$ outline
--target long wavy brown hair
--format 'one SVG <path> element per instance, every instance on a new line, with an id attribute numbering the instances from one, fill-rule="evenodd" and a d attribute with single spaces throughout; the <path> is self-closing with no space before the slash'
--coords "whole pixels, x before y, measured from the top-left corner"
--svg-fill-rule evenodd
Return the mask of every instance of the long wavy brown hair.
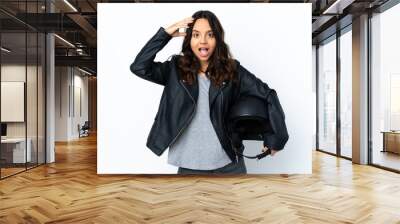
<path id="1" fill-rule="evenodd" d="M 178 61 L 178 67 L 182 79 L 186 81 L 191 85 L 197 80 L 197 75 L 201 68 L 200 62 L 192 50 L 190 45 L 193 26 L 199 18 L 207 19 L 216 39 L 216 47 L 208 62 L 209 62 L 206 74 L 213 85 L 220 87 L 223 82 L 229 80 L 236 81 L 236 64 L 232 57 L 228 45 L 224 41 L 224 31 L 222 26 L 215 14 L 209 11 L 198 11 L 193 14 L 193 23 L 190 24 L 182 45 L 182 55 Z"/>

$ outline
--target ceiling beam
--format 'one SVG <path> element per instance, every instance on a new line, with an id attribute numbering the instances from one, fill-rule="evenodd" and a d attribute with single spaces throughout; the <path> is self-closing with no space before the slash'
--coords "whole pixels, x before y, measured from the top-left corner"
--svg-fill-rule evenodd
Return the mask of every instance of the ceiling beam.
<path id="1" fill-rule="evenodd" d="M 96 40 L 97 38 L 97 30 L 87 21 L 88 20 L 78 13 L 79 14 L 73 13 L 69 13 L 71 14 L 67 14 L 67 16 L 83 29 L 85 32 L 90 38 L 87 38 L 87 40 L 92 47 L 96 46 L 97 44 L 97 42 L 91 40 Z"/>
<path id="2" fill-rule="evenodd" d="M 88 67 L 95 71 L 97 66 L 96 58 L 89 56 L 55 56 L 55 65 L 58 66 L 81 66 Z"/>
<path id="3" fill-rule="evenodd" d="M 356 0 L 337 0 L 333 2 L 331 4 L 324 9 L 322 14 L 342 14 L 345 8 L 346 8 L 354 2 Z"/>

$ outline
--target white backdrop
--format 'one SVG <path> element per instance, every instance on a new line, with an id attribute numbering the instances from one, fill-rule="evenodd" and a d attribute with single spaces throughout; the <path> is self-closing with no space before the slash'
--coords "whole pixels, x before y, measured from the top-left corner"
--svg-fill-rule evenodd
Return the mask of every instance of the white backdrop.
<path id="1" fill-rule="evenodd" d="M 288 131 L 290 136 L 285 148 L 273 157 L 267 157 L 262 160 L 245 160 L 249 174 L 264 173 L 296 173 L 307 174 L 311 173 L 313 134 L 315 123 L 315 95 L 312 90 L 311 54 L 312 50 L 311 35 L 311 4 L 225 3 L 189 3 L 159 4 L 155 3 L 115 4 L 101 2 L 98 6 L 98 135 L 97 173 L 102 174 L 161 174 L 176 173 L 177 167 L 167 164 L 168 148 L 160 158 L 146 147 L 146 140 L 158 108 L 163 86 L 152 83 L 142 79 L 130 72 L 129 68 L 139 51 L 161 26 L 165 27 L 191 15 L 198 10 L 209 10 L 216 14 L 225 30 L 225 39 L 234 57 L 246 68 L 276 90 L 285 113 Z M 180 52 L 183 37 L 173 38 L 163 50 L 158 53 L 155 61 L 166 61 L 169 56 Z M 245 141 L 245 154 L 254 155 L 260 153 L 263 142 L 253 141 Z"/>

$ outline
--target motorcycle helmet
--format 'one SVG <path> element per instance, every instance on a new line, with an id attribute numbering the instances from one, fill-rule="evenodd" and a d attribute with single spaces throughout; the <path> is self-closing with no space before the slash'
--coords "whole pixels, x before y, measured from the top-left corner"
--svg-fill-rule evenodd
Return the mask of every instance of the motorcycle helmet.
<path id="1" fill-rule="evenodd" d="M 242 154 L 244 147 L 242 143 L 243 140 L 257 140 L 264 141 L 264 136 L 273 133 L 269 119 L 268 108 L 264 100 L 257 97 L 251 96 L 246 96 L 238 99 L 231 108 L 229 114 L 228 121 L 229 119 L 229 131 L 232 138 L 232 145 L 238 155 L 241 156 L 252 159 L 259 159 L 263 158 L 271 153 L 270 149 L 258 155 L 254 156 L 247 156 Z"/>

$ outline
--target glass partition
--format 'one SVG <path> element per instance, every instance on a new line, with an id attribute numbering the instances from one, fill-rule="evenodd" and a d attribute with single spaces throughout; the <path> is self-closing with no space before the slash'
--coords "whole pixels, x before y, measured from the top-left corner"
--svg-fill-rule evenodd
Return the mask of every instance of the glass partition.
<path id="1" fill-rule="evenodd" d="M 341 156 L 352 158 L 352 37 L 351 26 L 349 26 L 345 32 L 340 36 L 340 123 L 340 132 L 341 146 L 340 148 Z"/>
<path id="2" fill-rule="evenodd" d="M 1 33 L 1 45 L 2 49 L 1 54 L 1 108 L 0 106 L 1 114 L 2 133 L 1 146 L 1 156 L 2 166 L 1 175 L 4 177 L 20 172 L 26 169 L 26 162 L 31 162 L 31 152 L 29 146 L 27 151 L 26 136 L 26 89 L 26 76 L 27 72 L 26 59 L 26 32 L 6 33 Z"/>
<path id="3" fill-rule="evenodd" d="M 45 82 L 46 81 L 45 77 L 45 69 L 46 61 L 45 63 L 46 58 L 45 45 L 46 43 L 45 34 L 41 33 L 38 33 L 38 61 L 37 68 L 38 72 L 37 79 L 37 103 L 38 101 L 37 110 L 37 116 L 38 114 L 37 121 L 37 149 L 38 147 L 37 153 L 38 153 L 37 157 L 37 161 L 39 165 L 45 163 L 45 157 L 46 159 L 45 150 L 45 92 L 46 94 L 45 87 L 46 87 Z"/>
<path id="4" fill-rule="evenodd" d="M 11 14 L 6 14 L 0 11 L 0 44 L 1 48 L 0 65 L 1 96 L 0 100 L 1 104 L 0 108 L 1 128 L 2 137 L 0 147 L 0 177 L 1 179 L 41 164 L 45 163 L 45 61 L 46 57 L 45 46 L 46 42 L 45 35 L 35 28 L 15 18 L 23 16 L 25 12 L 32 13 L 43 13 L 45 9 L 44 6 L 45 1 L 1 1 L 0 6 L 10 10 L 14 9 L 15 17 Z"/>
<path id="5" fill-rule="evenodd" d="M 318 85 L 318 117 L 319 115 L 318 124 L 318 145 L 320 150 L 336 154 L 336 84 L 336 37 L 334 36 L 318 47 Z"/>
<path id="6" fill-rule="evenodd" d="M 30 160 L 27 164 L 28 168 L 32 167 L 37 165 L 37 148 L 37 140 L 38 124 L 37 126 L 38 118 L 37 120 L 38 112 L 38 101 L 37 103 L 38 93 L 37 83 L 38 77 L 38 51 L 37 46 L 38 36 L 36 32 L 28 32 L 27 35 L 27 100 L 27 108 L 26 106 L 27 114 L 27 140 L 28 145 L 27 149 L 31 151 L 30 156 L 31 156 Z"/>

